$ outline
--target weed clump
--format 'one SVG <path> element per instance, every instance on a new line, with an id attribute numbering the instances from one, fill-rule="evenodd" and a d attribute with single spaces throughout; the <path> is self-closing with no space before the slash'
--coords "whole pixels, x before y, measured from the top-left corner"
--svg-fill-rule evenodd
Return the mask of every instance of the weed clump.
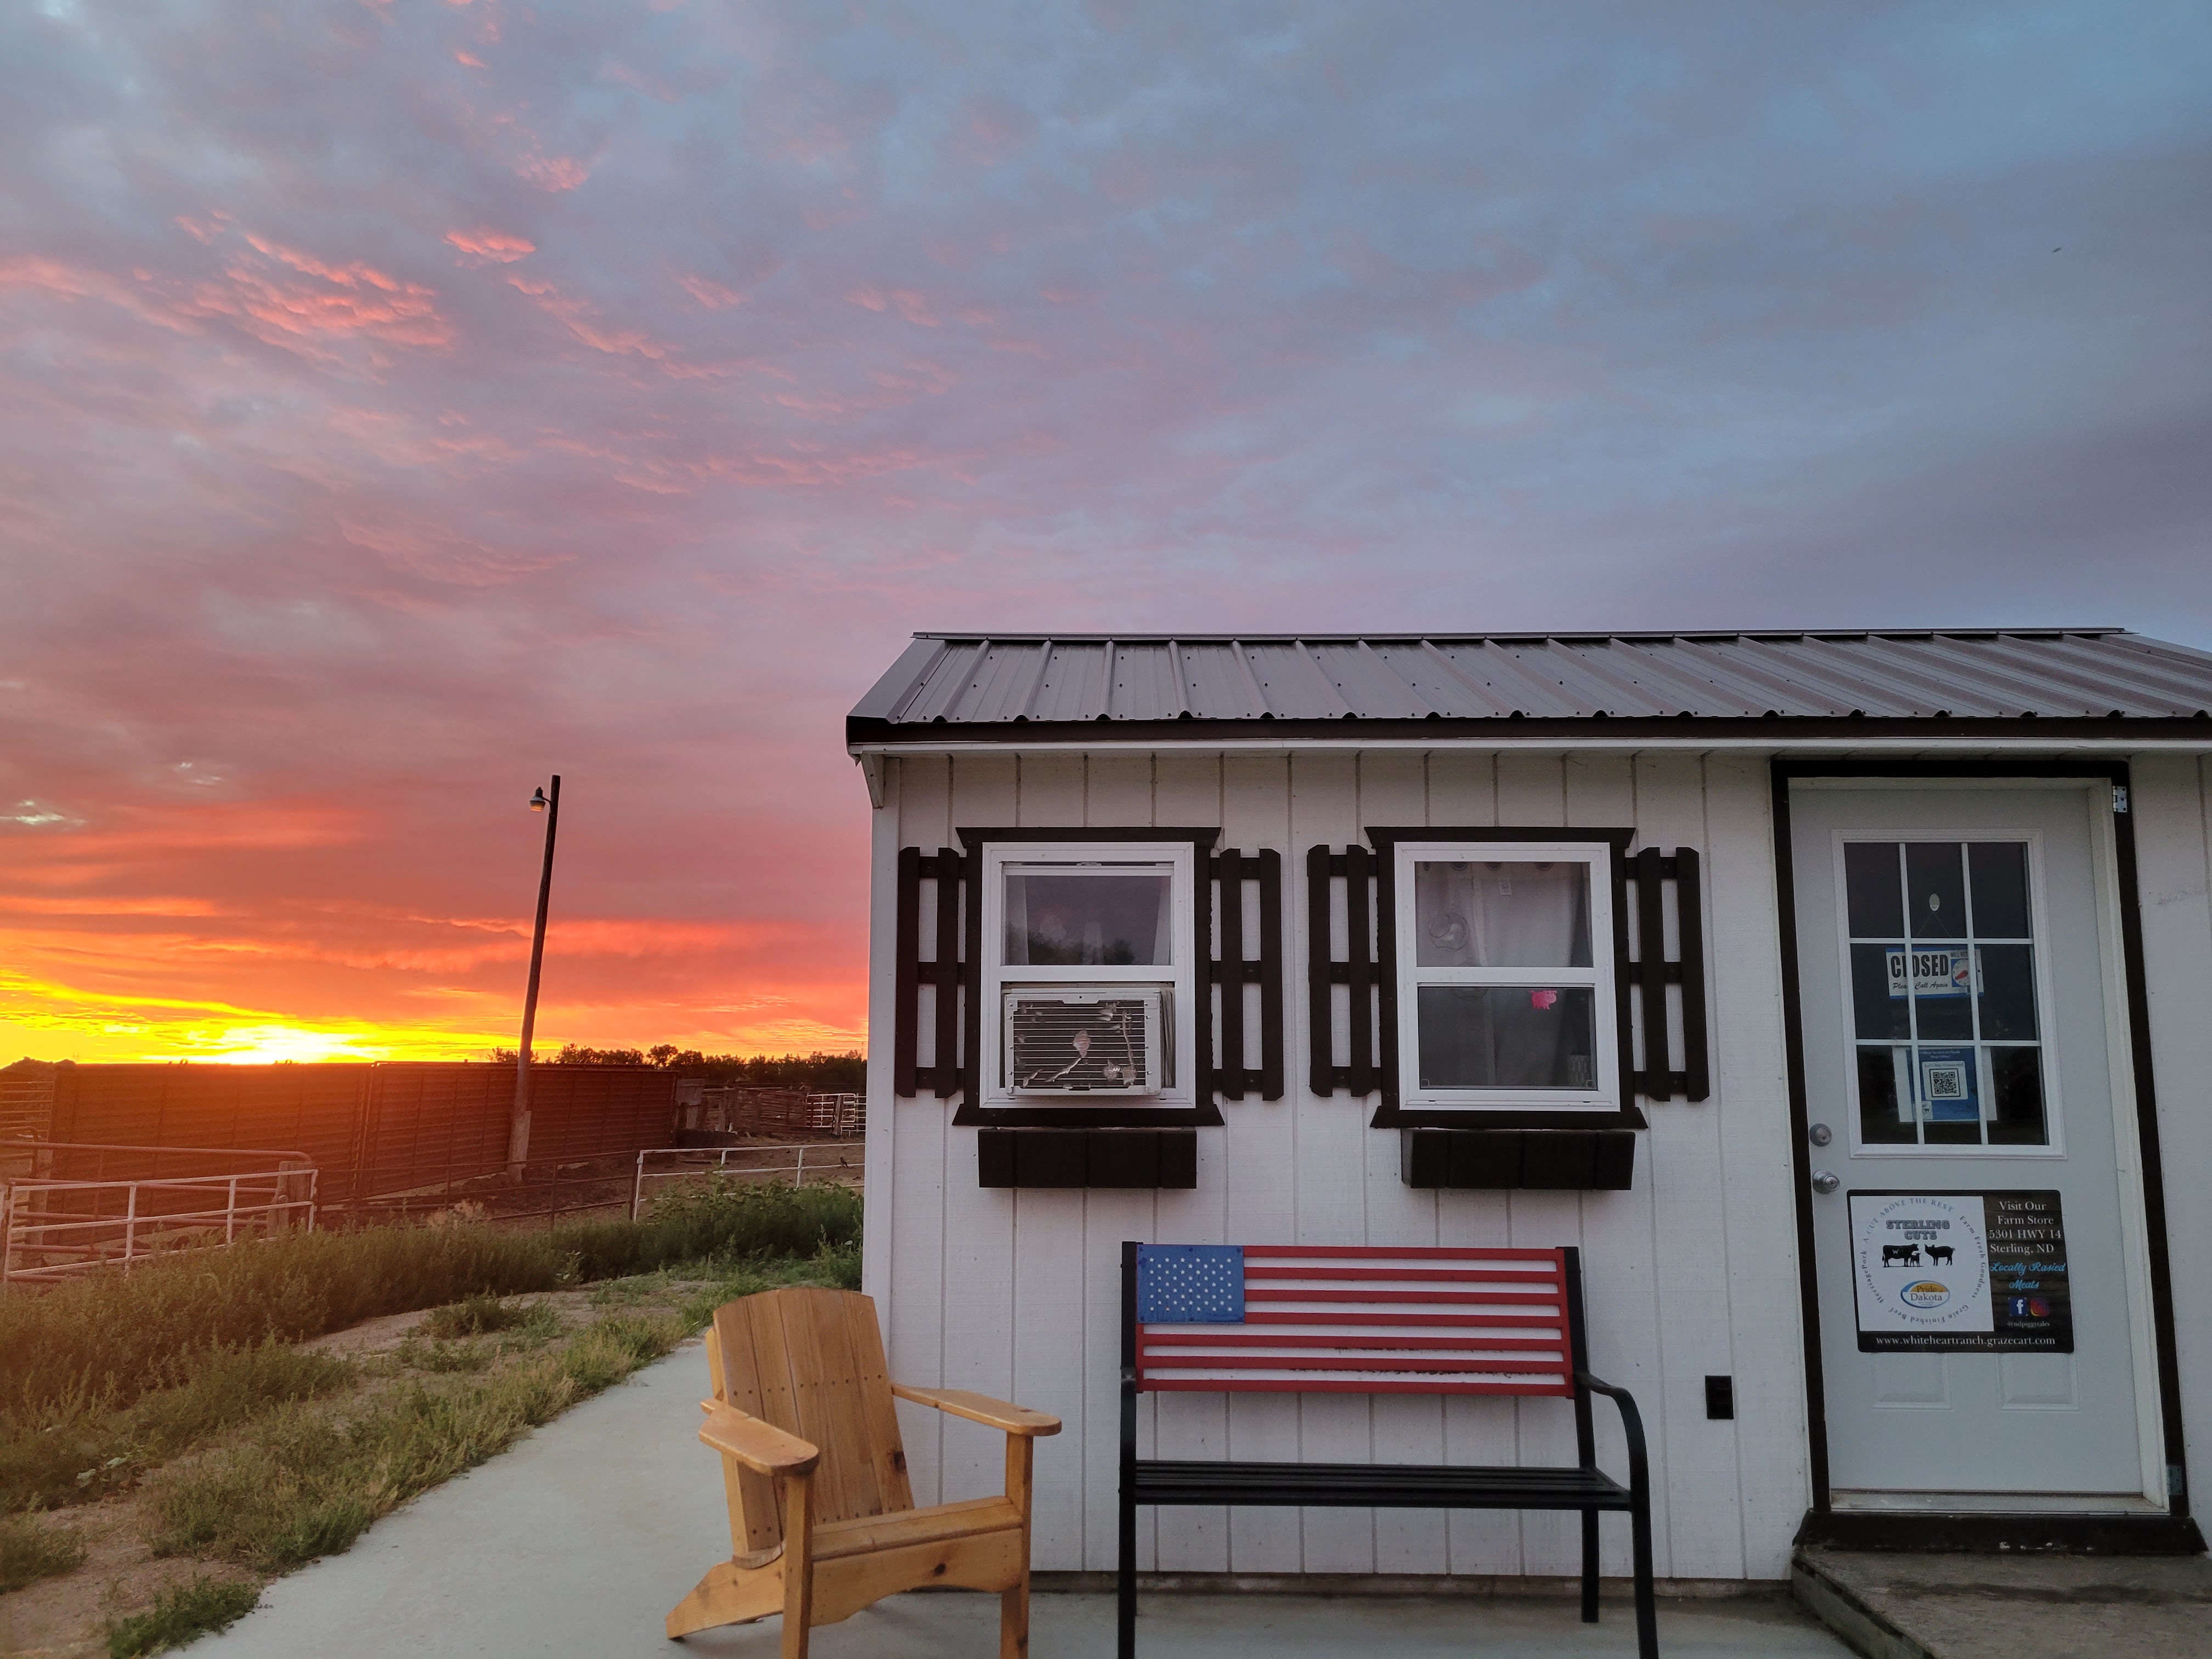
<path id="1" fill-rule="evenodd" d="M 614 1314 L 580 1333 L 562 1349 L 477 1381 L 434 1386 L 418 1381 L 388 1395 L 349 1423 L 335 1423 L 326 1413 L 291 1406 L 265 1417 L 242 1443 L 159 1475 L 152 1490 L 161 1528 L 156 1552 L 221 1557 L 262 1571 L 281 1571 L 345 1549 L 375 1520 L 405 1501 L 497 1454 L 532 1428 L 667 1352 L 684 1334 L 682 1321 L 665 1316 Z"/>
<path id="2" fill-rule="evenodd" d="M 188 1352 L 173 1369 L 175 1385 L 142 1395 L 133 1405 L 118 1407 L 81 1390 L 26 1413 L 0 1413 L 0 1510 L 97 1499 L 131 1484 L 143 1470 L 282 1403 L 325 1397 L 353 1388 L 361 1373 L 355 1364 L 333 1356 L 291 1348 L 272 1338 L 252 1346 Z"/>
<path id="3" fill-rule="evenodd" d="M 0 1594 L 20 1589 L 42 1578 L 58 1576 L 74 1571 L 84 1559 L 87 1547 L 76 1532 L 42 1525 L 30 1515 L 0 1516 Z"/>
<path id="4" fill-rule="evenodd" d="M 526 1328 L 535 1334 L 550 1335 L 558 1333 L 559 1318 L 550 1308 L 507 1303 L 495 1296 L 479 1295 L 432 1310 L 422 1323 L 422 1331 L 436 1340 L 447 1340 Z"/>
<path id="5" fill-rule="evenodd" d="M 260 1593 L 254 1585 L 234 1581 L 202 1577 L 161 1592 L 149 1612 L 111 1622 L 108 1630 L 109 1659 L 137 1659 L 186 1644 L 204 1634 L 220 1632 L 257 1607 Z"/>

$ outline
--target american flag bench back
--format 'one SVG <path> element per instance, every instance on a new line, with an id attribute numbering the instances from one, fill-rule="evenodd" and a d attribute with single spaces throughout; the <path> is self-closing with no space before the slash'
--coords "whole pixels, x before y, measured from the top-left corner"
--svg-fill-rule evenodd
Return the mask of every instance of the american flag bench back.
<path id="1" fill-rule="evenodd" d="M 1125 1344 L 1139 1391 L 1334 1392 L 1573 1396 L 1582 1346 L 1579 1269 L 1572 1249 L 1531 1249 L 1139 1244 L 1125 1270 Z"/>

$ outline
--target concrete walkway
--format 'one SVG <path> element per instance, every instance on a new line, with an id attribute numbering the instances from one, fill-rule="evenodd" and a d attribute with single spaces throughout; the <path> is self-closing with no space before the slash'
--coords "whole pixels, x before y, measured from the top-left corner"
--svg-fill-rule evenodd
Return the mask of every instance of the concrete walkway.
<path id="1" fill-rule="evenodd" d="M 679 1659 L 768 1659 L 777 1651 L 781 1620 L 700 1633 L 677 1647 L 662 1636 L 663 1615 L 727 1547 L 727 1525 L 715 1461 L 694 1439 L 707 1367 L 695 1341 L 526 1438 L 519 1447 L 380 1522 L 350 1551 L 273 1583 L 255 1613 L 191 1650 L 196 1659 L 388 1659 L 392 1656 Z M 1139 1638 L 1144 1659 L 1189 1659 L 1266 1651 L 1278 1659 L 1370 1655 L 1420 1659 L 1588 1659 L 1634 1654 L 1633 1618 L 1626 1604 L 1608 1601 L 1601 1625 L 1586 1627 L 1565 1601 L 1158 1594 L 1146 1597 Z M 996 1654 L 997 1597 L 939 1592 L 899 1595 L 813 1637 L 819 1659 L 938 1659 Z M 1784 1600 L 1662 1601 L 1661 1635 L 1668 1659 L 1844 1659 L 1850 1650 Z M 1032 1606 L 1035 1659 L 1107 1659 L 1113 1650 L 1111 1598 L 1096 1594 L 1039 1594 Z"/>

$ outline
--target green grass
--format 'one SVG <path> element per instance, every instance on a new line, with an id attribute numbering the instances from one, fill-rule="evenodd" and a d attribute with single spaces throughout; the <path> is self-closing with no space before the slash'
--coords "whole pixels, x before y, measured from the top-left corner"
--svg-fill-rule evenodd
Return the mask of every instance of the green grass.
<path id="1" fill-rule="evenodd" d="M 134 1659 L 186 1644 L 204 1634 L 222 1631 L 258 1605 L 259 1590 L 250 1583 L 204 1577 L 161 1592 L 149 1612 L 109 1623 L 108 1650 L 110 1659 Z"/>
<path id="2" fill-rule="evenodd" d="M 81 1392 L 29 1413 L 0 1415 L 0 1510 L 97 1499 L 128 1485 L 145 1469 L 285 1402 L 321 1398 L 352 1388 L 360 1376 L 357 1366 L 335 1357 L 290 1348 L 272 1338 L 254 1346 L 191 1352 L 173 1370 L 179 1381 L 120 1407 Z"/>
<path id="3" fill-rule="evenodd" d="M 400 1367 L 435 1374 L 477 1372 L 486 1369 L 500 1353 L 501 1345 L 489 1342 L 438 1341 L 426 1342 L 411 1336 L 402 1343 L 394 1356 Z"/>
<path id="4" fill-rule="evenodd" d="M 521 1434 L 667 1352 L 685 1332 L 684 1321 L 667 1314 L 616 1312 L 580 1333 L 562 1349 L 482 1377 L 408 1383 L 344 1423 L 325 1410 L 295 1405 L 270 1413 L 236 1443 L 161 1473 L 152 1485 L 153 1504 L 161 1528 L 155 1550 L 224 1559 L 259 1571 L 278 1572 L 348 1547 L 370 1523 L 400 1504 L 506 1449 Z"/>
<path id="5" fill-rule="evenodd" d="M 672 1192 L 659 1200 L 642 1221 L 581 1222 L 556 1231 L 561 1247 L 574 1253 L 579 1279 L 591 1280 L 632 1275 L 678 1262 L 756 1257 L 810 1257 L 825 1244 L 835 1247 L 858 1242 L 861 1231 L 861 1203 L 859 1193 L 828 1184 L 800 1188 L 744 1183 L 726 1177 L 696 1188 Z"/>
<path id="6" fill-rule="evenodd" d="M 42 1525 L 30 1515 L 0 1516 L 0 1594 L 21 1589 L 40 1579 L 70 1572 L 83 1562 L 86 1552 L 82 1539 L 74 1531 Z"/>
<path id="7" fill-rule="evenodd" d="M 534 1336 L 547 1337 L 559 1333 L 559 1316 L 549 1307 L 507 1303 L 490 1295 L 479 1295 L 431 1310 L 420 1328 L 431 1338 L 445 1340 L 524 1329 Z"/>
<path id="8" fill-rule="evenodd" d="M 552 1238 L 475 1228 L 380 1228 L 289 1236 L 152 1261 L 125 1275 L 88 1276 L 40 1294 L 0 1299 L 0 1414 L 15 1419 L 75 1398 L 119 1407 L 183 1382 L 194 1356 L 201 1352 L 299 1340 L 340 1329 L 370 1317 L 445 1304 L 479 1292 L 499 1294 L 550 1288 L 562 1281 L 566 1261 Z"/>
<path id="9" fill-rule="evenodd" d="M 489 1225 L 377 1228 L 283 1237 L 149 1261 L 128 1274 L 86 1277 L 41 1294 L 0 1299 L 0 1442 L 56 1409 L 127 1407 L 144 1395 L 184 1383 L 196 1353 L 310 1338 L 384 1315 L 641 1273 L 684 1261 L 803 1256 L 856 1242 L 861 1220 L 860 1195 L 830 1185 L 798 1189 L 724 1183 L 665 1198 L 643 1221 L 580 1222 L 542 1233 L 507 1232 Z"/>
<path id="10" fill-rule="evenodd" d="M 665 1199 L 642 1223 L 586 1223 L 528 1236 L 477 1225 L 300 1236 L 150 1263 L 128 1275 L 82 1280 L 42 1296 L 0 1301 L 0 1514 L 100 1497 L 143 1480 L 156 1547 L 273 1574 L 346 1548 L 380 1516 L 510 1446 L 520 1436 L 665 1353 L 725 1301 L 783 1284 L 859 1285 L 860 1200 L 848 1189 L 762 1188 L 725 1183 Z M 252 1584 L 205 1577 L 163 1594 L 149 1611 L 109 1624 L 111 1655 L 149 1655 L 227 1626 L 258 1602 Z M 398 1384 L 353 1403 L 329 1403 L 367 1377 L 393 1378 L 392 1361 L 354 1362 L 287 1345 L 371 1316 L 431 1309 L 397 1354 Z M 85 1556 L 76 1534 L 19 1513 L 0 1520 L 0 1590 L 76 1570 Z M 507 1298 L 592 1280 L 597 1322 L 568 1336 L 556 1310 Z"/>

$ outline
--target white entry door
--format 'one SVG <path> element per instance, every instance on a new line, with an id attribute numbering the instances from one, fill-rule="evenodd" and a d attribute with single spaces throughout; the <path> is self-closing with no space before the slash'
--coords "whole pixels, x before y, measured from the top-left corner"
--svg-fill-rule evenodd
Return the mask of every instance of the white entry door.
<path id="1" fill-rule="evenodd" d="M 2125 1043 L 2105 835 L 2092 814 L 2111 811 L 2111 788 L 1830 787 L 1801 781 L 1792 790 L 1791 825 L 1830 1479 L 1836 1504 L 1977 1505 L 2122 1508 L 2144 1501 L 2147 1463 L 2137 1257 L 2131 1127 L 2115 1115 Z"/>

